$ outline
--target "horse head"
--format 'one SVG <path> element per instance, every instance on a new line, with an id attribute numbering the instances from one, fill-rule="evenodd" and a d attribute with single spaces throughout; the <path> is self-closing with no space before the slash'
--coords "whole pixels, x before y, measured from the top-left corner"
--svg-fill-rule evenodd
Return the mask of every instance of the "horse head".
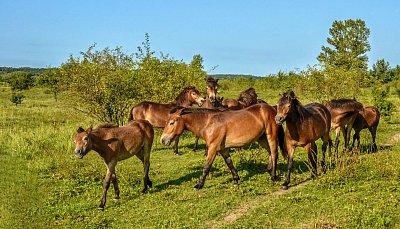
<path id="1" fill-rule="evenodd" d="M 289 93 L 284 93 L 280 98 L 278 101 L 277 106 L 277 115 L 275 116 L 275 120 L 278 125 L 282 125 L 283 123 L 286 119 L 287 115 L 291 112 L 292 108 L 292 102 L 295 98 L 296 99 L 295 95 L 293 91 L 292 91 L 288 94 Z"/>
<path id="2" fill-rule="evenodd" d="M 184 113 L 185 108 L 181 107 L 177 107 L 171 110 L 169 115 L 161 137 L 160 140 L 163 145 L 170 145 L 171 142 L 177 137 L 181 135 L 185 128 L 183 119 L 181 117 Z"/>
<path id="3" fill-rule="evenodd" d="M 217 83 L 218 83 L 218 79 L 215 79 L 211 77 L 209 77 L 206 81 L 207 87 L 206 85 L 207 95 L 208 97 L 212 103 L 214 103 L 216 99 L 216 96 L 218 88 Z"/>
<path id="4" fill-rule="evenodd" d="M 92 127 L 90 127 L 86 130 L 85 130 L 81 127 L 79 127 L 77 131 L 77 133 L 74 139 L 75 147 L 75 151 L 74 149 L 75 156 L 81 159 L 92 149 L 92 143 L 89 136 L 92 131 Z"/>

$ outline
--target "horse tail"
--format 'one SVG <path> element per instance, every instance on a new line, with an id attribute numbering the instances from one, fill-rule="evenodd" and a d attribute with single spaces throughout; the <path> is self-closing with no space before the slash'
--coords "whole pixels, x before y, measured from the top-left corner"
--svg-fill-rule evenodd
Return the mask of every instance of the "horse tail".
<path id="1" fill-rule="evenodd" d="M 282 156 L 286 159 L 288 158 L 288 154 L 285 143 L 285 136 L 284 129 L 282 125 L 278 125 L 278 143 L 281 150 L 281 152 Z"/>

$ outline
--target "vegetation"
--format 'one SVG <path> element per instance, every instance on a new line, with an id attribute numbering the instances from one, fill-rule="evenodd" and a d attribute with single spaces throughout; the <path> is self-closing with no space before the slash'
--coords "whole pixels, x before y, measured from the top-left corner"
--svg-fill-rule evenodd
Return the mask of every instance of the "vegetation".
<path id="1" fill-rule="evenodd" d="M 360 19 L 333 22 L 328 42 L 333 48 L 323 47 L 319 57 L 320 65 L 300 72 L 280 72 L 262 78 L 230 75 L 219 81 L 219 96 L 226 98 L 237 98 L 240 92 L 250 87 L 255 87 L 259 98 L 274 105 L 281 93 L 292 89 L 304 104 L 336 98 L 354 96 L 365 105 L 376 105 L 385 118 L 380 122 L 377 135 L 378 153 L 370 153 L 371 138 L 367 130 L 361 132 L 362 147 L 349 152 L 343 152 L 338 160 L 328 156 L 329 172 L 320 175 L 317 181 L 309 181 L 310 169 L 305 151 L 299 148 L 296 153 L 290 191 L 280 191 L 286 172 L 287 163 L 281 157 L 278 162 L 278 182 L 272 183 L 267 172 L 268 154 L 256 144 L 232 151 L 232 159 L 241 179 L 238 186 L 233 186 L 231 175 L 223 159 L 219 157 L 215 160 L 204 188 L 198 192 L 192 189 L 201 174 L 204 161 L 203 152 L 192 152 L 195 136 L 186 132 L 180 139 L 180 157 L 173 156 L 173 149 L 159 144 L 161 130 L 157 130 L 151 154 L 150 178 L 154 184 L 147 194 L 141 194 L 143 171 L 141 163 L 135 158 L 123 161 L 116 166 L 122 200 L 112 201 L 112 191 L 104 213 L 97 210 L 105 168 L 99 156 L 91 151 L 82 161 L 74 157 L 72 140 L 79 125 L 85 128 L 105 122 L 121 124 L 126 121 L 129 108 L 141 100 L 167 102 L 175 97 L 184 86 L 193 85 L 203 90 L 206 76 L 201 55 L 195 55 L 190 63 L 176 60 L 162 53 L 158 56 L 151 50 L 148 34 L 136 53 L 128 55 L 121 48 L 97 50 L 95 44 L 78 57 L 71 56 L 60 68 L 51 68 L 35 73 L 5 68 L 6 73 L 0 73 L 0 78 L 7 83 L 0 83 L 0 171 L 3 179 L 0 183 L 0 228 L 106 228 L 309 228 L 400 228 L 400 172 L 400 138 L 399 134 L 400 118 L 399 66 L 393 68 L 382 59 L 368 72 L 366 68 L 369 30 Z M 200 149 L 205 150 L 205 144 L 200 140 Z M 25 98 L 16 96 L 23 91 Z M 25 85 L 19 89 L 18 81 Z"/>

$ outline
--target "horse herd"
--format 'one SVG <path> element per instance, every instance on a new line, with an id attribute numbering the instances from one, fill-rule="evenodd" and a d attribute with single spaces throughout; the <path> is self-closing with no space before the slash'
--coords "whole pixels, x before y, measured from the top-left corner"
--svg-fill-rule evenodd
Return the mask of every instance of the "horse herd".
<path id="1" fill-rule="evenodd" d="M 322 158 L 321 165 L 324 173 L 326 172 L 325 159 L 325 153 L 328 147 L 330 153 L 332 142 L 329 134 L 331 129 L 335 130 L 336 136 L 334 148 L 337 157 L 340 133 L 343 132 L 345 149 L 350 149 L 350 137 L 351 129 L 355 130 L 352 147 L 354 147 L 354 142 L 358 141 L 357 147 L 361 146 L 359 134 L 362 129 L 368 128 L 372 136 L 372 150 L 377 150 L 375 139 L 380 116 L 379 112 L 374 106 L 365 107 L 354 99 L 345 99 L 331 100 L 324 105 L 317 103 L 302 105 L 293 92 L 281 94 L 276 106 L 272 106 L 262 100 L 257 99 L 257 95 L 254 89 L 250 88 L 242 92 L 237 100 L 233 99 L 224 99 L 217 97 L 218 85 L 218 79 L 208 78 L 206 82 L 207 88 L 207 95 L 204 99 L 198 90 L 193 86 L 186 87 L 170 104 L 163 104 L 145 101 L 138 104 L 131 109 L 129 121 L 126 125 L 120 127 L 112 125 L 101 125 L 94 129 L 90 128 L 84 130 L 80 126 L 74 139 L 76 156 L 81 159 L 91 150 L 97 151 L 103 159 L 107 168 L 107 172 L 103 182 L 103 195 L 98 209 L 104 209 L 107 191 L 112 181 L 115 193 L 115 198 L 119 200 L 119 190 L 115 167 L 117 162 L 131 157 L 135 155 L 142 161 L 144 168 L 144 186 L 142 192 L 145 193 L 152 183 L 149 178 L 150 154 L 154 137 L 153 127 L 164 128 L 160 140 L 162 144 L 169 145 L 174 141 L 174 153 L 178 154 L 179 137 L 185 129 L 197 135 L 195 147 L 197 147 L 198 138 L 202 138 L 206 144 L 207 151 L 202 176 L 194 188 L 198 190 L 202 188 L 215 158 L 219 154 L 223 157 L 232 174 L 234 183 L 238 183 L 239 177 L 231 159 L 229 149 L 246 146 L 256 141 L 269 152 L 268 170 L 273 182 L 276 178 L 276 171 L 279 147 L 282 155 L 288 160 L 287 174 L 282 189 L 288 189 L 293 161 L 295 148 L 300 145 L 307 150 L 312 169 L 312 178 L 317 177 L 317 151 L 316 140 L 322 139 Z M 191 107 L 196 103 L 200 108 Z M 285 121 L 286 131 L 282 128 Z"/>

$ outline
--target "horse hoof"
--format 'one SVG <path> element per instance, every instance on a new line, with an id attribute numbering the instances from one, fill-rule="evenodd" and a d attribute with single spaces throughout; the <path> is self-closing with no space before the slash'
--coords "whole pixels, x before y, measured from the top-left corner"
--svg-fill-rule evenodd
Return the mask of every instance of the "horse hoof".
<path id="1" fill-rule="evenodd" d="M 196 190 L 196 191 L 201 189 L 202 187 L 202 185 L 197 184 L 194 186 L 194 190 Z"/>
<path id="2" fill-rule="evenodd" d="M 104 211 L 104 206 L 102 207 L 103 206 L 99 206 L 98 209 L 100 211 Z"/>
<path id="3" fill-rule="evenodd" d="M 283 185 L 282 188 L 282 190 L 288 190 L 288 185 Z"/>
<path id="4" fill-rule="evenodd" d="M 147 192 L 147 188 L 145 188 L 140 192 L 143 194 L 145 194 Z"/>

